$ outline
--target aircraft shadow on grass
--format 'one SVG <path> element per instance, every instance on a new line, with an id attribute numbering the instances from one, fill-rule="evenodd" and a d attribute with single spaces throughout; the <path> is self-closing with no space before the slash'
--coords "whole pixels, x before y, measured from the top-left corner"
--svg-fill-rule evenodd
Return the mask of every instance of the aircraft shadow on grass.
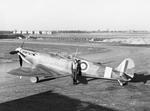
<path id="1" fill-rule="evenodd" d="M 148 83 L 146 82 L 150 80 L 150 76 L 149 72 L 145 71 L 141 71 L 143 72 L 138 72 L 134 74 L 134 78 L 130 81 L 133 82 L 143 82 L 145 84 L 146 83 Z"/>
<path id="2" fill-rule="evenodd" d="M 78 79 L 76 80 L 80 81 L 76 84 L 86 84 L 84 85 L 88 84 L 88 82 L 100 79 L 101 78 L 93 78 L 82 76 L 76 78 Z"/>
<path id="3" fill-rule="evenodd" d="M 108 108 L 103 106 L 97 105 L 92 103 L 80 101 L 81 100 L 71 98 L 63 95 L 57 94 L 59 93 L 53 93 L 52 91 L 48 91 L 46 92 L 45 92 L 38 94 L 26 97 L 20 99 L 14 100 L 8 102 L 2 103 L 0 105 L 0 111 L 80 111 L 78 110 L 87 111 L 116 111 L 118 110 Z"/>

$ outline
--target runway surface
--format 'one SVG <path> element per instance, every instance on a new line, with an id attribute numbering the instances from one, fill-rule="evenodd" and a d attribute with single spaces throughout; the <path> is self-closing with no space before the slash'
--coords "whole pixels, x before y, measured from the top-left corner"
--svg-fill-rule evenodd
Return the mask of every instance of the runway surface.
<path id="1" fill-rule="evenodd" d="M 85 83 L 78 84 L 77 86 L 72 85 L 72 81 L 70 77 L 61 78 L 42 82 L 36 84 L 30 83 L 29 78 L 25 77 L 19 80 L 19 77 L 7 74 L 8 71 L 14 68 L 19 67 L 18 58 L 17 56 L 11 56 L 8 52 L 14 49 L 19 46 L 21 42 L 13 42 L 5 40 L 0 42 L 0 78 L 0 110 L 5 111 L 36 111 L 61 111 L 109 111 L 149 111 L 150 109 L 150 56 L 150 47 L 142 47 L 120 46 L 113 46 L 105 44 L 100 44 L 88 43 L 84 44 L 78 43 L 54 43 L 48 42 L 46 43 L 34 41 L 26 41 L 24 46 L 29 48 L 38 50 L 42 52 L 52 52 L 61 54 L 66 56 L 75 53 L 76 49 L 79 48 L 78 56 L 79 56 L 94 62 L 100 62 L 107 66 L 116 67 L 119 65 L 124 58 L 128 57 L 132 58 L 135 62 L 136 66 L 135 70 L 136 78 L 126 86 L 121 87 L 116 81 L 111 81 L 99 79 L 89 79 L 87 84 Z"/>

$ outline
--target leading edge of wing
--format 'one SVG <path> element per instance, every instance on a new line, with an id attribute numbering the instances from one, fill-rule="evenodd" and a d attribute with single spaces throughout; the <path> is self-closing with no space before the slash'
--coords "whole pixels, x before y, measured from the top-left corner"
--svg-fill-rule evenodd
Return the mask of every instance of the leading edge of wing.
<path id="1" fill-rule="evenodd" d="M 49 68 L 43 65 L 40 64 L 38 65 L 34 68 L 33 69 L 29 67 L 20 67 L 16 69 L 14 69 L 8 72 L 7 73 L 18 76 L 27 76 L 31 77 L 36 76 L 44 76 L 53 77 L 57 77 L 63 75 L 65 75 L 63 76 L 68 75 L 62 72 L 57 71 L 51 68 Z"/>

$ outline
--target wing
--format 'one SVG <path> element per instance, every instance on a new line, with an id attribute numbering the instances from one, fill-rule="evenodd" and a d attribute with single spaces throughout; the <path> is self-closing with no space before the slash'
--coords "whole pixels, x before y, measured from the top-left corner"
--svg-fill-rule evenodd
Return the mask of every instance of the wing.
<path id="1" fill-rule="evenodd" d="M 57 71 L 51 68 L 49 68 L 43 65 L 40 64 L 36 66 L 37 67 L 33 69 L 29 67 L 22 67 L 15 69 L 12 70 L 7 73 L 18 76 L 25 76 L 34 77 L 32 76 L 36 77 L 34 76 L 42 77 L 40 76 L 48 77 L 52 77 L 67 76 L 72 74 L 61 72 L 62 71 Z"/>
<path id="2" fill-rule="evenodd" d="M 112 80 L 116 80 L 116 78 L 111 78 L 99 77 L 87 74 L 83 73 L 83 76 L 87 78 L 91 78 L 100 79 Z"/>

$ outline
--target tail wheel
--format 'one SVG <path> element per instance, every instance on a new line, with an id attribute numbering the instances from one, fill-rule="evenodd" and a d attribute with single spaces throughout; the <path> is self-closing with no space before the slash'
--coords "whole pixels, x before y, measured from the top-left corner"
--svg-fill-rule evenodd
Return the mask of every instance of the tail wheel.
<path id="1" fill-rule="evenodd" d="M 30 80 L 32 83 L 37 83 L 39 80 L 39 78 L 37 77 L 31 77 Z"/>
<path id="2" fill-rule="evenodd" d="M 121 87 L 122 86 L 123 86 L 127 84 L 129 82 L 125 81 L 123 82 L 119 80 L 118 81 Z"/>

